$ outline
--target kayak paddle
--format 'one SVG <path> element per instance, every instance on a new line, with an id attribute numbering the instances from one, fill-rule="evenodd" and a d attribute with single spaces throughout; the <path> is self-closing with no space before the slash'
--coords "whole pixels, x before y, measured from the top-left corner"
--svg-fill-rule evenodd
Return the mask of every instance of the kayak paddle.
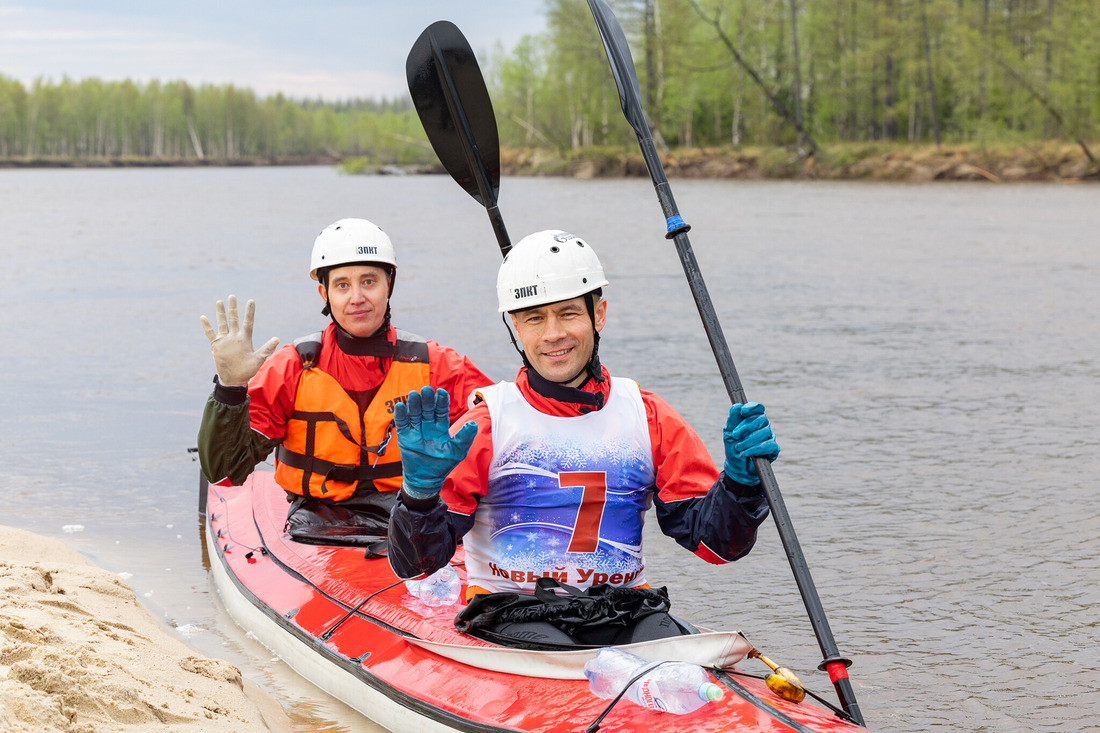
<path id="1" fill-rule="evenodd" d="M 587 0 L 599 31 L 618 91 L 623 112 L 636 134 L 645 163 L 653 181 L 667 224 L 666 238 L 673 240 L 729 396 L 734 403 L 746 403 L 747 399 L 687 235 L 690 227 L 680 216 L 642 109 L 640 91 L 632 57 L 622 28 L 604 0 Z M 755 463 L 780 536 L 823 656 L 819 669 L 827 670 L 844 709 L 858 724 L 863 725 L 863 719 L 847 674 L 851 661 L 840 655 L 769 461 L 757 456 Z"/>
<path id="2" fill-rule="evenodd" d="M 511 244 L 497 205 L 500 175 L 499 138 L 492 104 L 473 50 L 459 29 L 449 21 L 437 21 L 423 31 L 411 48 L 406 64 L 407 81 L 415 107 L 429 140 L 439 159 L 451 176 L 474 198 L 485 207 L 503 256 L 510 250 Z"/>

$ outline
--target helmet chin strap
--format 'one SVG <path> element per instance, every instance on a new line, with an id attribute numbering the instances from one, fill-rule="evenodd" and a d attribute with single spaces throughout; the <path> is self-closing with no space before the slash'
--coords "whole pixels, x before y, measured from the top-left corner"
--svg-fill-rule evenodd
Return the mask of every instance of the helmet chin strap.
<path id="1" fill-rule="evenodd" d="M 595 309 L 597 297 L 594 293 L 585 294 L 585 300 L 588 312 L 593 329 L 594 342 L 592 355 L 586 367 L 589 373 L 591 379 L 593 379 L 598 383 L 602 383 L 604 379 L 598 353 L 600 341 L 600 333 L 595 324 Z"/>
<path id="2" fill-rule="evenodd" d="M 390 326 L 391 316 L 391 308 L 388 300 L 386 311 L 383 320 L 378 329 L 368 336 L 359 337 L 351 334 L 338 322 L 326 301 L 322 314 L 329 316 L 336 329 L 336 342 L 339 349 L 347 354 L 357 356 L 372 356 L 380 358 L 393 358 L 396 353 L 396 345 L 390 342 L 387 338 Z"/>

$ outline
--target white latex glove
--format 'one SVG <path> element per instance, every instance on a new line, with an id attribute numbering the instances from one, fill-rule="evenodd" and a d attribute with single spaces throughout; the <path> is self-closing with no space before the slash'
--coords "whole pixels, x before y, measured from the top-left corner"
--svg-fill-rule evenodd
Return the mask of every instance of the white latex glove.
<path id="1" fill-rule="evenodd" d="M 216 302 L 217 333 L 205 316 L 199 317 L 211 346 L 219 381 L 224 386 L 245 386 L 262 364 L 275 350 L 279 343 L 279 338 L 272 338 L 258 350 L 253 350 L 252 337 L 255 307 L 254 300 L 247 301 L 243 324 L 239 324 L 236 296 L 231 294 L 228 298 L 228 310 L 221 300 Z"/>

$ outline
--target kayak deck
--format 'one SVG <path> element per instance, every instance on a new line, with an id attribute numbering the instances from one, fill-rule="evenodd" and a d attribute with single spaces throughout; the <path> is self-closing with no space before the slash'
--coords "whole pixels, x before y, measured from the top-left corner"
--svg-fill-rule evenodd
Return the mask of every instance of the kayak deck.
<path id="1" fill-rule="evenodd" d="M 584 679 L 537 676 L 562 665 L 557 653 L 507 650 L 457 631 L 451 621 L 459 606 L 431 609 L 410 596 L 384 557 L 368 557 L 364 548 L 311 545 L 294 541 L 283 531 L 288 503 L 270 471 L 256 471 L 241 487 L 209 485 L 205 507 L 207 543 L 215 585 L 232 619 L 304 677 L 384 727 L 404 733 L 423 731 L 583 731 L 611 702 L 594 696 Z M 727 695 L 686 716 L 647 710 L 622 699 L 598 726 L 605 733 L 680 731 L 711 733 L 742 731 L 781 731 L 840 732 L 865 730 L 812 703 L 793 704 L 776 696 L 759 680 L 711 670 Z M 723 658 L 740 659 L 749 646 L 739 635 L 715 633 Z M 574 677 L 583 660 L 572 659 L 560 676 Z M 461 547 L 452 563 L 465 584 Z M 682 658 L 650 649 L 647 658 Z M 565 654 L 589 656 L 595 652 L 582 650 Z M 685 637 L 702 646 L 708 640 Z"/>

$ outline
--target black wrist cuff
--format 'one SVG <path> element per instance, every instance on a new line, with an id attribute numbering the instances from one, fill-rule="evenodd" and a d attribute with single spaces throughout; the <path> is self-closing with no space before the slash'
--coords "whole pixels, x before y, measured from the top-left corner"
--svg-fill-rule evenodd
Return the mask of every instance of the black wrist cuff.
<path id="1" fill-rule="evenodd" d="M 216 374 L 213 379 L 215 385 L 213 393 L 213 397 L 218 401 L 224 404 L 234 406 L 243 404 L 248 398 L 247 386 L 226 386 L 221 384 Z"/>
<path id="2" fill-rule="evenodd" d="M 721 473 L 721 479 L 725 488 L 734 495 L 740 498 L 753 498 L 763 495 L 763 490 L 762 484 L 751 485 L 742 484 L 731 479 L 724 469 Z"/>
<path id="3" fill-rule="evenodd" d="M 438 494 L 428 498 L 423 499 L 415 498 L 403 490 L 399 492 L 400 501 L 408 508 L 417 511 L 426 512 L 434 508 L 440 500 Z"/>

